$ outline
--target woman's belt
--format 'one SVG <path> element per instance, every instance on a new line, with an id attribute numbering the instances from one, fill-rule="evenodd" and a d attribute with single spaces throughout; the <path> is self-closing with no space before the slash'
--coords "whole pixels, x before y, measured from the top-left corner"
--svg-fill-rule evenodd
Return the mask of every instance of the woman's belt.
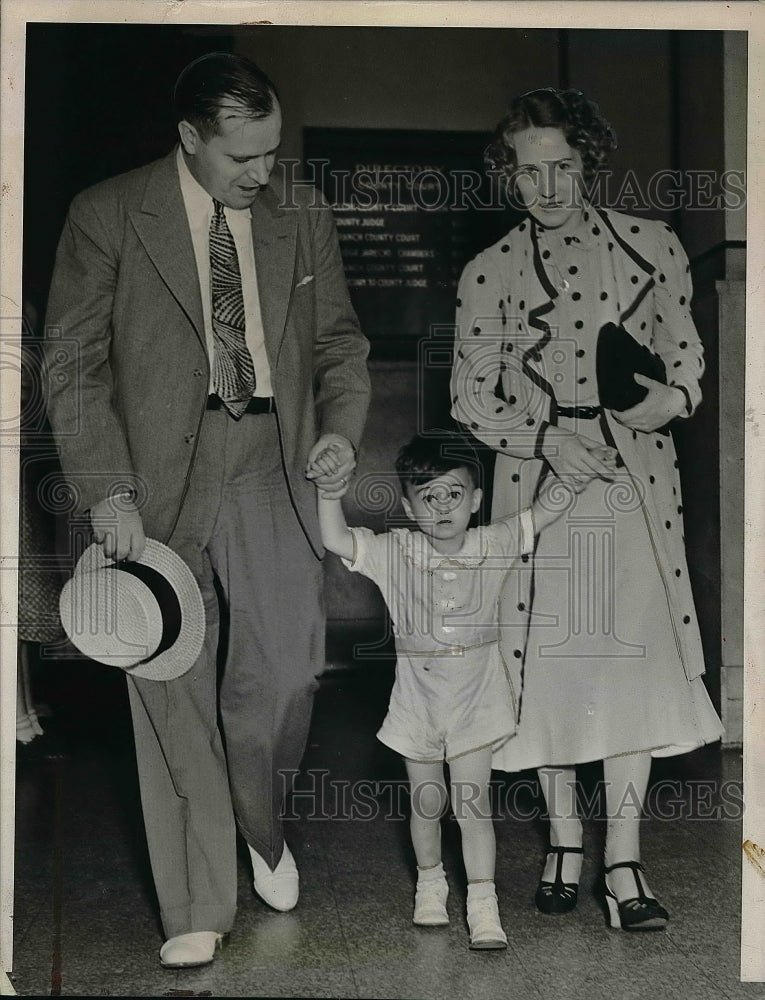
<path id="1" fill-rule="evenodd" d="M 587 420 L 591 420 L 597 418 L 603 411 L 602 406 L 565 406 L 557 405 L 557 415 L 569 418 L 575 418 Z"/>
<path id="2" fill-rule="evenodd" d="M 493 639 L 479 642 L 470 645 L 456 646 L 445 646 L 434 649 L 404 649 L 396 646 L 396 652 L 403 655 L 412 656 L 438 657 L 447 656 L 463 656 L 466 652 L 486 646 L 498 643 L 498 637 Z"/>

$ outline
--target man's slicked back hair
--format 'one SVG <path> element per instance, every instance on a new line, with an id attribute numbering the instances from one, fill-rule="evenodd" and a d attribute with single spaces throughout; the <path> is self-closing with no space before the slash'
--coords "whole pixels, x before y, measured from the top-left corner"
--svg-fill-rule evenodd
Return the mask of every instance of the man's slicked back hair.
<path id="1" fill-rule="evenodd" d="M 255 63 L 244 57 L 226 52 L 212 52 L 198 58 L 185 67 L 177 79 L 173 94 L 173 102 L 177 122 L 187 121 L 194 126 L 205 141 L 219 132 L 220 120 L 225 117 L 227 106 L 236 106 L 236 113 L 255 120 L 271 116 L 278 104 L 278 94 L 272 81 Z"/>

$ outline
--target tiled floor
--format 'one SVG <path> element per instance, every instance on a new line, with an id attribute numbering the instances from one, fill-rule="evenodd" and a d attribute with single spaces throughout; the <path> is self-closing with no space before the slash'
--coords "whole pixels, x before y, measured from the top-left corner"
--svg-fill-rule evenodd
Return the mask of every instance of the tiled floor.
<path id="1" fill-rule="evenodd" d="M 284 915 L 268 910 L 252 893 L 244 854 L 240 855 L 240 909 L 231 941 L 212 966 L 178 973 L 160 969 L 157 956 L 161 938 L 146 859 L 122 677 L 117 671 L 76 662 L 63 662 L 42 677 L 55 716 L 46 725 L 58 740 L 58 756 L 39 753 L 18 760 L 18 788 L 14 987 L 20 995 L 408 998 L 435 1000 L 507 997 L 564 1000 L 765 998 L 765 984 L 739 982 L 739 939 L 741 758 L 737 751 L 711 748 L 654 765 L 651 817 L 645 822 L 644 857 L 653 886 L 673 917 L 665 933 L 638 935 L 609 930 L 594 892 L 603 826 L 597 817 L 586 822 L 586 857 L 579 908 L 565 917 L 546 917 L 534 910 L 533 897 L 545 840 L 534 773 L 496 777 L 498 855 L 497 884 L 509 946 L 507 952 L 470 953 L 464 917 L 465 890 L 455 823 L 445 822 L 445 864 L 450 877 L 449 928 L 423 929 L 412 926 L 413 864 L 405 817 L 407 806 L 401 764 L 373 736 L 385 710 L 392 663 L 384 658 L 345 671 L 343 651 L 335 650 L 319 694 L 305 766 L 286 832 L 301 869 L 301 900 L 295 911 Z M 599 774 L 594 766 L 582 770 L 584 790 L 594 791 Z"/>

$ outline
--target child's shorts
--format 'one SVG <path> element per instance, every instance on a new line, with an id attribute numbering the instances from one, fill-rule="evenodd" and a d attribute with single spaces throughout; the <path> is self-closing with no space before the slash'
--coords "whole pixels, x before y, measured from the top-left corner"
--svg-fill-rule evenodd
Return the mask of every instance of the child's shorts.
<path id="1" fill-rule="evenodd" d="M 497 749 L 515 732 L 516 722 L 514 694 L 495 641 L 448 655 L 414 654 L 399 650 L 396 672 L 388 713 L 377 735 L 382 742 L 409 760 L 425 763 L 448 761 L 487 746 Z"/>

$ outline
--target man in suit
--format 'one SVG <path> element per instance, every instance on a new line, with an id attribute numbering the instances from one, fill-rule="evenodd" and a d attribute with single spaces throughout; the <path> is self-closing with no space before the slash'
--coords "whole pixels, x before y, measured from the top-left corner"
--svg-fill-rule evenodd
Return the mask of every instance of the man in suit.
<path id="1" fill-rule="evenodd" d="M 287 190 L 272 175 L 280 139 L 281 111 L 275 86 L 254 64 L 238 56 L 213 52 L 187 66 L 176 83 L 175 102 L 180 144 L 165 158 L 92 187 L 73 199 L 59 245 L 46 315 L 50 418 L 78 512 L 90 512 L 95 539 L 110 559 L 140 559 L 147 535 L 166 543 L 186 560 L 201 587 L 207 623 L 204 651 L 186 674 L 167 683 L 128 677 L 145 825 L 165 936 L 159 960 L 171 969 L 208 963 L 233 922 L 236 908 L 236 828 L 249 846 L 256 892 L 274 909 L 289 910 L 298 902 L 298 872 L 282 831 L 281 806 L 305 747 L 317 677 L 324 664 L 323 580 L 314 483 L 341 491 L 352 473 L 369 402 L 368 349 L 347 293 L 331 210 L 314 189 Z M 311 471 L 312 458 L 331 445 L 343 462 L 332 477 Z M 223 608 L 227 629 L 218 629 Z"/>

